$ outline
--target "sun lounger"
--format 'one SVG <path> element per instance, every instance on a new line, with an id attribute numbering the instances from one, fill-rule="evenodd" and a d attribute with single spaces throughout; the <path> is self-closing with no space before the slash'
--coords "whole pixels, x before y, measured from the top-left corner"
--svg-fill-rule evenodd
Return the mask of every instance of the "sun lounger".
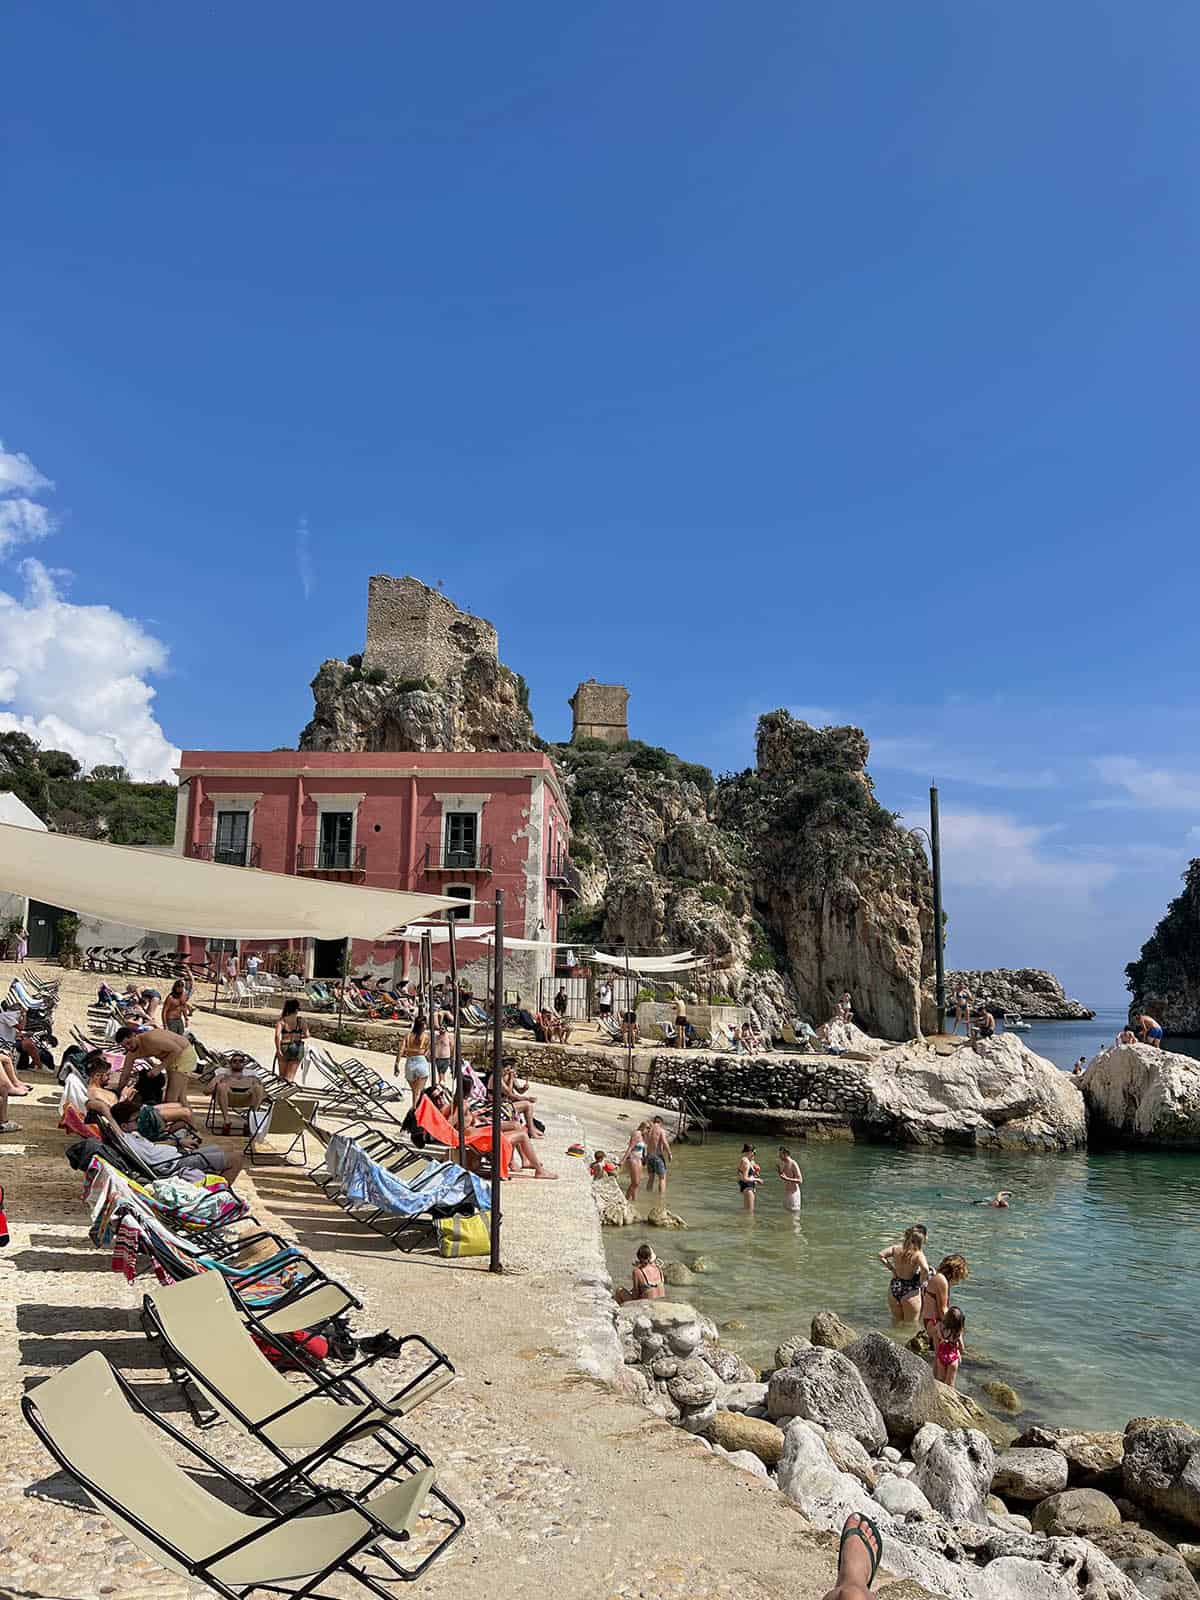
<path id="1" fill-rule="evenodd" d="M 394 1428 L 397 1423 L 453 1380 L 455 1370 L 446 1356 L 417 1333 L 397 1338 L 389 1350 L 368 1356 L 332 1376 L 315 1371 L 296 1347 L 270 1335 L 256 1318 L 250 1324 L 278 1353 L 300 1361 L 308 1380 L 297 1385 L 281 1374 L 258 1348 L 224 1281 L 210 1273 L 146 1293 L 143 1303 L 143 1322 L 149 1336 L 162 1344 L 170 1366 L 183 1371 L 225 1415 L 276 1456 L 283 1470 L 258 1485 L 269 1493 L 298 1477 L 317 1490 L 313 1472 L 344 1448 L 368 1439 L 391 1458 L 383 1472 L 362 1463 L 372 1477 L 371 1490 L 399 1472 L 432 1465 L 427 1456 Z M 368 1386 L 363 1375 L 379 1361 L 403 1354 L 418 1353 L 423 1365 L 389 1398 L 382 1398 Z"/>
<path id="2" fill-rule="evenodd" d="M 258 1588 L 299 1596 L 315 1595 L 330 1575 L 345 1572 L 374 1594 L 387 1597 L 391 1583 L 418 1578 L 466 1525 L 461 1512 L 443 1495 L 437 1500 L 439 1537 L 434 1547 L 406 1568 L 391 1551 L 397 1541 L 418 1533 L 423 1510 L 433 1492 L 433 1469 L 427 1467 L 365 1500 L 338 1490 L 324 1490 L 285 1512 L 144 1404 L 98 1351 L 93 1351 L 22 1398 L 22 1415 L 48 1451 L 121 1533 L 171 1571 L 202 1580 L 227 1600 L 240 1600 Z M 204 1464 L 225 1492 L 218 1498 L 179 1465 L 166 1448 L 166 1438 Z M 252 1497 L 253 1513 L 239 1510 L 224 1497 L 239 1491 Z M 392 1575 L 380 1581 L 380 1566 Z"/>
<path id="3" fill-rule="evenodd" d="M 377 1146 L 369 1151 L 339 1132 L 331 1138 L 320 1167 L 311 1175 L 338 1206 L 354 1219 L 403 1249 L 402 1238 L 418 1225 L 432 1225 L 438 1218 L 490 1208 L 490 1189 L 488 1184 L 453 1163 L 431 1161 L 407 1178 L 392 1170 L 386 1153 L 382 1161 Z M 396 1144 L 393 1151 L 404 1166 L 411 1167 L 410 1152 Z"/>

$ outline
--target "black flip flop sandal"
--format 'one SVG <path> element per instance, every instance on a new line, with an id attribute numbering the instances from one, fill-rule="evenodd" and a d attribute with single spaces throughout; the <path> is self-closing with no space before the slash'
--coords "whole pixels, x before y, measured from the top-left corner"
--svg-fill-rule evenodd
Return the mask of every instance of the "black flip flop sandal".
<path id="1" fill-rule="evenodd" d="M 873 1582 L 881 1561 L 883 1544 L 881 1532 L 874 1520 L 865 1514 L 853 1513 L 858 1520 L 857 1525 L 843 1527 L 839 1547 L 839 1568 L 842 1553 L 849 1539 L 857 1537 L 861 1540 L 868 1552 L 871 1562 L 871 1568 L 867 1581 L 868 1585 Z M 868 1528 L 874 1537 L 876 1547 L 873 1547 L 867 1536 Z"/>

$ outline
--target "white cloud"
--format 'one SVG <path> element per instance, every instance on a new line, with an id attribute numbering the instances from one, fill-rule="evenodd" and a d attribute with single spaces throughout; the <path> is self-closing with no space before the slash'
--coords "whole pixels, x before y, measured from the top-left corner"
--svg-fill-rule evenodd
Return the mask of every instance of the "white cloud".
<path id="1" fill-rule="evenodd" d="M 301 517 L 297 528 L 296 545 L 296 563 L 299 580 L 305 599 L 309 599 L 315 584 L 309 524 L 306 517 Z"/>
<path id="2" fill-rule="evenodd" d="M 1112 862 L 1101 860 L 1078 861 L 1047 855 L 1042 848 L 1050 829 L 1022 823 L 1007 815 L 967 811 L 942 811 L 940 820 L 945 881 L 952 885 L 1003 893 L 1011 891 L 1048 893 L 1058 897 L 1084 898 L 1108 884 L 1119 870 Z"/>
<path id="3" fill-rule="evenodd" d="M 0 494 L 5 495 L 15 493 L 37 494 L 53 487 L 51 481 L 41 474 L 25 454 L 18 452 L 7 452 L 0 440 Z"/>
<path id="4" fill-rule="evenodd" d="M 883 737 L 872 739 L 869 766 L 882 769 L 928 774 L 933 781 L 951 780 L 987 787 L 1018 789 L 1043 789 L 1057 786 L 1059 779 L 1050 768 L 1023 770 L 998 765 L 990 755 L 972 750 L 969 745 L 954 747 L 939 741 L 914 737 Z"/>
<path id="5" fill-rule="evenodd" d="M 798 720 L 807 723 L 812 727 L 820 728 L 845 724 L 846 720 L 836 709 L 817 705 L 793 705 L 788 708 L 791 715 Z"/>
<path id="6" fill-rule="evenodd" d="M 88 767 L 100 763 L 125 765 L 134 777 L 170 780 L 180 752 L 167 739 L 151 710 L 155 692 L 146 675 L 166 669 L 166 647 L 135 621 L 104 605 L 75 605 L 62 597 L 53 575 L 41 562 L 29 559 L 21 565 L 26 591 L 21 597 L 0 590 L 0 699 L 10 709 L 0 710 L 0 729 L 24 731 L 46 746 L 67 750 Z"/>
<path id="7" fill-rule="evenodd" d="M 1133 757 L 1111 756 L 1095 760 L 1092 767 L 1103 781 L 1119 791 L 1120 798 L 1098 803 L 1123 805 L 1152 810 L 1177 811 L 1200 811 L 1200 774 L 1151 767 Z"/>
<path id="8" fill-rule="evenodd" d="M 0 558 L 16 545 L 45 537 L 55 528 L 54 520 L 47 508 L 31 497 L 53 487 L 50 481 L 41 474 L 25 454 L 5 451 L 0 442 Z"/>

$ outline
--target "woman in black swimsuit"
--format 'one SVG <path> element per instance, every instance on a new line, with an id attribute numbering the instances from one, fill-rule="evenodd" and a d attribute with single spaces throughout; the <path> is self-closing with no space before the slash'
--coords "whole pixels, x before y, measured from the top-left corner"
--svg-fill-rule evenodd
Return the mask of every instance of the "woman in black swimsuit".
<path id="1" fill-rule="evenodd" d="M 922 1285 L 930 1274 L 930 1267 L 923 1250 L 923 1230 L 911 1226 L 904 1234 L 903 1241 L 880 1252 L 879 1259 L 892 1274 L 887 1303 L 893 1324 L 918 1321 Z"/>

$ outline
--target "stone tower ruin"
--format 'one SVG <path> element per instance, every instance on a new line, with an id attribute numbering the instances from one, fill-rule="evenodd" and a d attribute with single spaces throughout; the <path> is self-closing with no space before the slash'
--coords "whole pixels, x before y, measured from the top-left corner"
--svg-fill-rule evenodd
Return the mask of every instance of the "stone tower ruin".
<path id="1" fill-rule="evenodd" d="M 580 684 L 568 702 L 573 712 L 572 744 L 585 737 L 602 739 L 613 744 L 626 742 L 629 737 L 627 719 L 628 690 L 624 685 L 602 684 L 593 679 Z"/>
<path id="2" fill-rule="evenodd" d="M 437 687 L 462 671 L 465 660 L 481 656 L 498 663 L 498 635 L 491 623 L 460 610 L 445 595 L 410 576 L 374 575 L 369 580 L 366 647 L 362 658 L 365 671 L 380 670 L 390 679 L 413 682 L 424 680 Z"/>

